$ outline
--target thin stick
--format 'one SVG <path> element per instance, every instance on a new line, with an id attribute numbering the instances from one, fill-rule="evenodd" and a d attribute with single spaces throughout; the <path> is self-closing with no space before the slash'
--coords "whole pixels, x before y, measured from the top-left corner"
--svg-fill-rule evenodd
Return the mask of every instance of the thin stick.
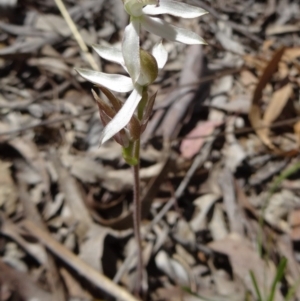
<path id="1" fill-rule="evenodd" d="M 86 58 L 86 59 L 90 65 L 94 70 L 98 71 L 100 70 L 95 60 L 91 54 L 89 52 L 87 46 L 84 41 L 76 26 L 66 8 L 62 0 L 55 0 L 55 2 L 62 15 L 69 27 L 82 52 L 83 52 Z"/>
<path id="2" fill-rule="evenodd" d="M 136 285 L 135 289 L 138 296 L 141 291 L 142 279 L 143 273 L 143 268 L 142 247 L 142 243 L 140 229 L 141 219 L 140 188 L 140 184 L 139 171 L 140 167 L 139 163 L 136 165 L 132 166 L 133 176 L 134 181 L 133 188 L 134 195 L 133 210 L 133 214 L 134 234 L 137 246 L 137 271 Z M 136 152 L 135 156 L 139 162 L 140 141 L 139 139 L 136 143 L 135 154 Z"/>

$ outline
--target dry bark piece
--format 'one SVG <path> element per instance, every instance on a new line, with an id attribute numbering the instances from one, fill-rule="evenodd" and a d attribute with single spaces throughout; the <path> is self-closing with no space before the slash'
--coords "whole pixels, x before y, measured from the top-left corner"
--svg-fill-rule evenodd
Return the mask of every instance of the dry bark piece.
<path id="1" fill-rule="evenodd" d="M 219 183 L 223 192 L 223 199 L 225 207 L 229 221 L 229 225 L 230 231 L 241 235 L 241 237 L 244 233 L 243 226 L 243 220 L 241 212 L 241 208 L 237 205 L 236 199 L 234 183 L 233 175 L 232 174 L 228 169 L 224 168 L 223 172 L 221 172 L 219 179 Z"/>

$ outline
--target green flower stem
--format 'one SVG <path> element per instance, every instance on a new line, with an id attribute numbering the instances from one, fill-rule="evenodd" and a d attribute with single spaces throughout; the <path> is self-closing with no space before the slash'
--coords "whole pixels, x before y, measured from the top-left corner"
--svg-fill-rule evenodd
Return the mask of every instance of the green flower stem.
<path id="1" fill-rule="evenodd" d="M 140 167 L 140 139 L 136 140 L 137 141 L 130 142 L 129 146 L 125 148 L 123 146 L 123 157 L 127 164 L 132 165 L 133 177 L 133 192 L 134 196 L 133 205 L 133 216 L 134 234 L 137 245 L 137 274 L 135 291 L 138 296 L 141 292 L 142 284 L 143 268 L 142 247 L 142 243 L 140 230 L 141 224 L 141 211 L 140 188 L 140 179 L 139 175 Z M 143 95 L 137 109 L 137 116 L 140 121 L 143 119 L 144 111 L 148 101 L 148 88 L 146 85 L 143 90 Z"/>
<path id="2" fill-rule="evenodd" d="M 133 192 L 134 192 L 133 213 L 134 234 L 137 245 L 137 270 L 136 285 L 135 289 L 137 294 L 139 294 L 141 290 L 143 271 L 142 245 L 140 229 L 141 225 L 141 213 L 140 190 L 140 183 L 139 172 L 140 168 L 139 163 L 132 166 L 134 179 Z M 137 158 L 139 162 L 140 140 L 137 140 L 135 147 L 135 158 Z"/>
<path id="3" fill-rule="evenodd" d="M 143 89 L 143 93 L 142 98 L 138 106 L 137 112 L 137 116 L 139 120 L 142 120 L 144 113 L 144 111 L 148 101 L 148 87 L 144 87 Z"/>
<path id="4" fill-rule="evenodd" d="M 142 243 L 140 230 L 141 226 L 141 211 L 140 188 L 140 179 L 139 175 L 140 167 L 140 139 L 134 142 L 133 157 L 136 161 L 138 163 L 132 166 L 134 179 L 133 190 L 134 194 L 133 211 L 133 215 L 134 233 L 137 246 L 137 272 L 136 285 L 135 289 L 138 296 L 141 291 L 142 287 L 143 275 L 143 266 L 142 247 Z M 148 100 L 147 93 L 147 87 L 144 86 L 143 97 L 139 105 L 137 110 L 138 114 L 138 119 L 142 120 L 144 108 L 145 108 L 146 104 L 145 102 Z"/>
<path id="5" fill-rule="evenodd" d="M 129 146 L 126 148 L 123 147 L 122 152 L 123 157 L 127 164 L 131 165 L 129 166 L 134 166 L 138 164 L 139 162 L 139 157 L 136 157 L 136 151 L 137 145 L 136 147 L 137 141 L 133 142 L 130 142 Z"/>
<path id="6" fill-rule="evenodd" d="M 133 193 L 134 197 L 133 202 L 133 218 L 134 234 L 137 245 L 137 274 L 135 291 L 138 296 L 141 290 L 143 270 L 142 245 L 140 230 L 141 218 L 141 213 L 140 190 L 140 180 L 139 173 L 140 167 L 139 163 L 140 159 L 140 139 L 131 143 L 127 148 L 123 148 L 123 157 L 127 164 L 132 165 L 133 177 Z"/>

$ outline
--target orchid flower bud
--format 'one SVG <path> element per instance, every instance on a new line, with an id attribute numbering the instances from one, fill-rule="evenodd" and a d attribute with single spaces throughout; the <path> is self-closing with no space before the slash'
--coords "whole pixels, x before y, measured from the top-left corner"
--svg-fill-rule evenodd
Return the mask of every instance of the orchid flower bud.
<path id="1" fill-rule="evenodd" d="M 143 14 L 142 10 L 144 6 L 152 4 L 158 4 L 158 1 L 156 0 L 125 0 L 124 3 L 124 8 L 129 15 L 133 17 L 139 17 L 143 15 Z"/>
<path id="2" fill-rule="evenodd" d="M 158 67 L 157 62 L 153 55 L 146 51 L 142 49 L 140 49 L 140 62 L 141 66 L 139 78 L 138 77 L 137 83 L 142 86 L 147 86 L 153 83 L 157 77 L 158 73 Z"/>
<path id="3" fill-rule="evenodd" d="M 111 106 L 101 98 L 100 98 L 94 90 L 92 90 L 92 93 L 97 103 L 99 111 L 100 118 L 104 127 L 106 127 L 109 122 L 114 118 L 117 112 L 121 109 L 122 105 L 121 106 L 121 101 L 116 98 L 109 90 L 103 87 L 99 87 L 102 92 L 103 92 L 110 102 Z M 124 129 L 121 129 L 120 131 L 116 133 L 113 137 L 116 142 L 124 147 L 128 147 L 129 143 L 129 138 Z"/>

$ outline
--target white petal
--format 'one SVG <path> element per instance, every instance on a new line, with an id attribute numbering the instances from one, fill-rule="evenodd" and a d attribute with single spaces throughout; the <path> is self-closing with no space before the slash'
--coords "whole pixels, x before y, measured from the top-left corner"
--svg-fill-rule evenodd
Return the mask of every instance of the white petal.
<path id="1" fill-rule="evenodd" d="M 115 116 L 107 125 L 104 129 L 101 135 L 100 140 L 101 145 L 111 138 L 128 124 L 138 105 L 142 97 L 142 92 L 143 88 L 140 86 L 136 85 L 135 88 L 126 101 L 122 107 Z"/>
<path id="2" fill-rule="evenodd" d="M 109 61 L 117 63 L 121 65 L 125 64 L 124 63 L 124 60 L 122 55 L 122 51 L 114 47 L 105 46 L 99 45 L 92 45 L 93 49 L 96 51 L 99 56 Z"/>
<path id="3" fill-rule="evenodd" d="M 116 92 L 122 92 L 120 93 L 127 92 L 133 90 L 133 86 L 132 81 L 129 77 L 121 75 L 112 74 L 108 74 L 96 71 L 85 69 L 75 69 L 83 78 L 97 85 L 100 85 L 105 87 Z"/>
<path id="4" fill-rule="evenodd" d="M 153 55 L 157 62 L 158 68 L 161 69 L 164 67 L 167 61 L 168 57 L 168 53 L 162 43 L 163 42 L 158 42 L 160 43 L 155 44 L 152 50 L 152 55 Z"/>
<path id="5" fill-rule="evenodd" d="M 149 17 L 145 16 L 143 16 L 142 25 L 146 30 L 154 34 L 162 37 L 172 41 L 175 41 L 190 45 L 197 44 L 206 44 L 206 42 L 197 34 L 189 30 L 181 28 L 176 27 L 169 24 L 163 20 L 156 18 Z"/>
<path id="6" fill-rule="evenodd" d="M 132 18 L 134 19 L 126 26 L 123 39 L 122 48 L 123 57 L 125 62 L 125 65 L 131 78 L 134 82 L 136 82 L 139 76 L 140 72 L 140 50 L 139 39 L 140 25 L 140 21 L 136 19 Z"/>
<path id="7" fill-rule="evenodd" d="M 189 5 L 187 4 L 176 1 L 168 0 L 161 0 L 159 6 L 153 5 L 148 5 L 143 8 L 143 13 L 151 15 L 168 14 L 178 17 L 187 18 L 194 18 L 199 17 L 207 13 L 206 11 L 198 7 Z"/>
<path id="8" fill-rule="evenodd" d="M 99 45 L 94 45 L 96 44 L 92 45 L 93 49 L 96 51 L 99 56 L 109 61 L 114 62 L 120 64 L 127 73 L 128 73 L 128 71 L 125 65 L 122 52 L 121 50 L 114 47 L 105 46 Z"/>

